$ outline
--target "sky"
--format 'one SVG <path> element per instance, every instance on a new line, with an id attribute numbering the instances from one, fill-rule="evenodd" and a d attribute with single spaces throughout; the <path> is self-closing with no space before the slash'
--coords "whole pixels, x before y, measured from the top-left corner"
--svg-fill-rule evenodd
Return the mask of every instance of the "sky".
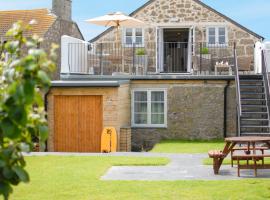
<path id="1" fill-rule="evenodd" d="M 270 0 L 202 0 L 203 2 L 229 17 L 233 19 L 242 25 L 248 28 L 262 36 L 266 38 L 266 40 L 270 41 Z M 106 29 L 105 27 L 102 27 L 88 24 L 84 21 L 87 19 L 99 16 L 112 12 L 116 11 L 120 11 L 128 14 L 130 13 L 148 1 L 146 0 L 73 0 L 73 10 L 72 17 L 74 21 L 78 24 L 86 40 L 90 40 L 91 39 Z M 16 10 L 23 9 L 46 8 L 51 8 L 51 0 L 0 0 L 0 10 Z"/>

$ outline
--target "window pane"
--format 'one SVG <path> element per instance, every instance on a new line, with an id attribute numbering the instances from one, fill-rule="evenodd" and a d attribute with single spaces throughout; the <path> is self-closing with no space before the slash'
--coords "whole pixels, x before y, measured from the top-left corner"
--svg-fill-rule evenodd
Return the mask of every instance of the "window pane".
<path id="1" fill-rule="evenodd" d="M 208 32 L 209 36 L 215 36 L 215 28 L 209 28 Z"/>
<path id="2" fill-rule="evenodd" d="M 133 32 L 131 28 L 127 28 L 126 31 L 126 36 L 131 36 L 132 38 L 132 32 Z"/>
<path id="3" fill-rule="evenodd" d="M 220 28 L 219 29 L 219 37 L 221 35 L 225 35 L 225 29 L 226 28 L 222 27 Z"/>
<path id="4" fill-rule="evenodd" d="M 134 117 L 135 124 L 147 124 L 147 114 L 135 114 Z"/>
<path id="5" fill-rule="evenodd" d="M 134 101 L 145 101 L 146 103 L 147 99 L 147 91 L 137 91 L 135 92 L 134 93 Z"/>
<path id="6" fill-rule="evenodd" d="M 126 37 L 126 44 L 132 44 L 133 42 L 132 41 L 132 37 Z"/>
<path id="7" fill-rule="evenodd" d="M 219 44 L 225 44 L 226 40 L 225 42 L 225 36 L 219 36 Z"/>
<path id="8" fill-rule="evenodd" d="M 160 113 L 158 114 L 164 113 L 164 103 L 151 103 L 151 112 L 154 113 Z"/>
<path id="9" fill-rule="evenodd" d="M 142 37 L 136 37 L 136 42 L 135 40 L 136 44 L 142 44 Z"/>
<path id="10" fill-rule="evenodd" d="M 164 99 L 164 92 L 162 91 L 153 91 L 151 94 L 151 99 L 152 103 L 154 101 L 162 101 L 163 103 Z"/>
<path id="11" fill-rule="evenodd" d="M 142 36 L 143 35 L 142 30 L 141 28 L 138 29 L 137 27 L 136 32 L 136 36 Z"/>
<path id="12" fill-rule="evenodd" d="M 139 113 L 147 113 L 147 103 L 134 103 L 134 112 Z"/>
<path id="13" fill-rule="evenodd" d="M 152 114 L 151 117 L 151 123 L 154 124 L 164 124 L 164 114 Z"/>
<path id="14" fill-rule="evenodd" d="M 216 43 L 215 38 L 215 36 L 209 36 L 209 44 L 215 44 Z"/>

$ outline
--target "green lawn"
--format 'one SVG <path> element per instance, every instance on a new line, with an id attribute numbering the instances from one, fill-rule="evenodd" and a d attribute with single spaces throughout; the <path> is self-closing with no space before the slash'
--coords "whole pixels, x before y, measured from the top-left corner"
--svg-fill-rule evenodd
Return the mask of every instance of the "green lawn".
<path id="1" fill-rule="evenodd" d="M 162 141 L 154 147 L 151 151 L 151 152 L 168 153 L 207 153 L 209 150 L 214 149 L 221 150 L 223 149 L 225 145 L 224 141 L 220 140 L 210 141 L 194 141 L 174 140 L 165 140 L 163 141 Z"/>
<path id="2" fill-rule="evenodd" d="M 111 166 L 128 165 L 166 165 L 169 161 L 165 158 L 147 158 L 125 157 L 75 157 L 46 156 L 42 157 L 27 157 L 28 168 L 31 176 L 31 184 L 20 184 L 15 190 L 11 200 L 117 200 L 188 200 L 250 200 L 257 200 L 270 199 L 270 180 L 264 179 L 251 179 L 228 181 L 101 181 L 100 178 Z M 206 153 L 211 149 L 221 149 L 225 146 L 223 141 L 177 141 L 167 140 L 157 144 L 151 152 L 182 153 Z M 212 159 L 206 159 L 203 164 L 212 164 Z M 230 163 L 230 160 L 225 160 L 226 165 Z"/>
<path id="3" fill-rule="evenodd" d="M 99 180 L 101 175 L 112 165 L 155 165 L 166 164 L 169 160 L 162 158 L 141 158 L 119 157 L 70 157 L 48 156 L 44 157 L 33 157 L 27 158 L 28 168 L 31 175 L 31 184 L 22 184 L 16 188 L 11 200 L 179 200 L 231 200 L 250 199 L 255 200 L 266 199 L 270 199 L 270 180 L 260 180 L 260 179 L 233 181 L 103 181 Z"/>

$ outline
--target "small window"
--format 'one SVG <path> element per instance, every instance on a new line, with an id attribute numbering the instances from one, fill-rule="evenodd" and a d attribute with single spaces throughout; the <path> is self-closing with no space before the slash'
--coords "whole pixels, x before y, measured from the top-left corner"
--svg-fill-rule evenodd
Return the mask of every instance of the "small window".
<path id="1" fill-rule="evenodd" d="M 133 42 L 133 30 L 131 28 L 127 28 L 126 31 L 126 35 L 125 40 L 126 38 L 125 43 L 128 44 L 132 44 Z"/>
<path id="2" fill-rule="evenodd" d="M 134 44 L 136 44 L 136 46 L 143 46 L 144 42 L 144 38 L 143 29 L 141 28 L 126 28 L 124 34 L 125 32 L 124 39 L 125 37 L 124 41 L 124 45 L 126 46 L 130 46 Z"/>
<path id="3" fill-rule="evenodd" d="M 209 41 L 207 41 L 209 45 L 222 44 L 226 44 L 227 40 L 227 32 L 225 27 L 209 27 L 207 31 L 208 38 L 206 39 Z"/>
<path id="4" fill-rule="evenodd" d="M 219 40 L 219 44 L 225 44 L 226 42 L 226 31 L 224 27 L 220 27 L 218 30 L 219 34 L 218 33 Z"/>
<path id="5" fill-rule="evenodd" d="M 216 37 L 215 28 L 209 28 L 208 32 L 208 36 L 209 40 L 208 43 L 211 44 L 215 44 L 216 42 Z"/>
<path id="6" fill-rule="evenodd" d="M 145 90 L 141 91 L 139 90 L 135 90 L 137 91 L 133 91 L 132 104 L 132 125 L 136 127 L 166 127 L 167 122 L 165 121 L 167 120 L 166 116 L 167 112 L 166 98 L 166 91 L 164 90 Z"/>

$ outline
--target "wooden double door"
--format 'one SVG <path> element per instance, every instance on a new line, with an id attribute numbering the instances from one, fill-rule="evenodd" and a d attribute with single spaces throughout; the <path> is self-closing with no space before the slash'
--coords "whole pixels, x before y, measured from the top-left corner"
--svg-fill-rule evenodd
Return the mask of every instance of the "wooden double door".
<path id="1" fill-rule="evenodd" d="M 103 113 L 102 96 L 84 96 L 60 95 L 54 97 L 54 151 L 59 152 L 100 152 L 101 136 L 102 131 L 103 127 Z"/>

